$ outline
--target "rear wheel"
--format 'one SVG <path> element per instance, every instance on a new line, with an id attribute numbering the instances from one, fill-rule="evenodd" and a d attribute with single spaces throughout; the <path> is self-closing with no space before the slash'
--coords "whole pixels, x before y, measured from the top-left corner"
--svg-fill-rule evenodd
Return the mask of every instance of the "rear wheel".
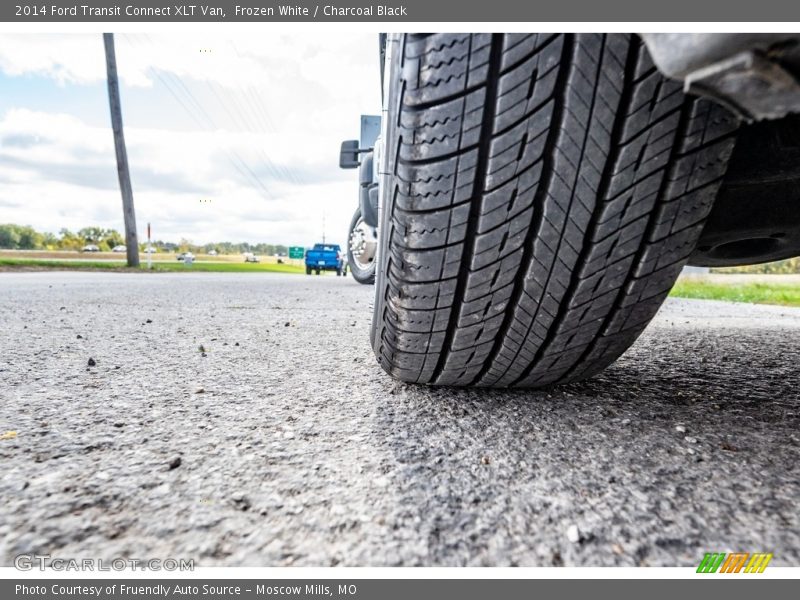
<path id="1" fill-rule="evenodd" d="M 347 260 L 354 279 L 360 283 L 370 285 L 375 282 L 375 263 L 378 235 L 375 228 L 366 223 L 359 208 L 354 212 L 349 231 L 347 253 Z"/>
<path id="2" fill-rule="evenodd" d="M 386 149 L 388 174 L 382 183 L 379 263 L 372 337 L 373 348 L 383 368 L 401 380 L 431 384 L 534 387 L 575 380 L 597 373 L 626 351 L 655 314 L 695 246 L 732 152 L 737 121 L 715 104 L 684 96 L 680 84 L 661 77 L 638 37 L 629 35 L 479 34 L 401 35 L 392 39 Z"/>

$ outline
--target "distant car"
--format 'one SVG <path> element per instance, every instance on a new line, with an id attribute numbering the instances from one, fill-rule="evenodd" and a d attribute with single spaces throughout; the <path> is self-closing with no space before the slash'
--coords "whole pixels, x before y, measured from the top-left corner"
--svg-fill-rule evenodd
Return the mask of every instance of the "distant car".
<path id="1" fill-rule="evenodd" d="M 119 253 L 125 253 L 126 251 L 126 246 L 124 245 L 118 245 L 112 248 L 112 252 Z"/>
<path id="2" fill-rule="evenodd" d="M 97 246 L 92 244 L 89 244 L 84 246 L 81 250 L 83 252 L 99 252 L 101 249 Z"/>
<path id="3" fill-rule="evenodd" d="M 310 249 L 306 251 L 305 259 L 306 273 L 310 275 L 312 271 L 319 275 L 321 271 L 336 271 L 337 276 L 341 276 L 343 272 L 342 254 L 340 246 L 336 244 L 317 243 Z"/>
<path id="4" fill-rule="evenodd" d="M 252 253 L 248 253 L 250 252 L 244 254 L 244 258 L 246 263 L 256 263 L 260 262 L 260 260 L 258 256 Z"/>
<path id="5" fill-rule="evenodd" d="M 177 255 L 177 260 L 181 262 L 185 262 L 187 258 L 191 261 L 193 261 L 195 257 L 194 253 L 188 252 L 184 252 Z"/>
<path id="6" fill-rule="evenodd" d="M 207 254 L 210 256 L 217 256 L 218 254 L 218 252 L 216 250 L 212 249 L 213 250 L 209 250 Z"/>
<path id="7" fill-rule="evenodd" d="M 149 247 L 145 249 L 145 253 L 151 254 L 157 252 L 157 249 L 154 247 Z"/>

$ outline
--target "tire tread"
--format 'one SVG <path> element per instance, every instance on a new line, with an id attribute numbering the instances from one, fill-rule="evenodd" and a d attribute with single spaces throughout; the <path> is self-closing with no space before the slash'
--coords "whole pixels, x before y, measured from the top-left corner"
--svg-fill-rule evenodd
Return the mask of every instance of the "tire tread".
<path id="1" fill-rule="evenodd" d="M 659 75 L 638 36 L 615 34 L 436 34 L 401 38 L 391 114 L 397 118 L 387 141 L 392 176 L 382 199 L 381 239 L 372 342 L 379 363 L 392 375 L 405 381 L 431 384 L 538 387 L 589 377 L 615 360 L 632 343 L 655 314 L 696 243 L 719 186 L 734 144 L 737 122 L 724 108 L 683 95 L 680 85 Z"/>

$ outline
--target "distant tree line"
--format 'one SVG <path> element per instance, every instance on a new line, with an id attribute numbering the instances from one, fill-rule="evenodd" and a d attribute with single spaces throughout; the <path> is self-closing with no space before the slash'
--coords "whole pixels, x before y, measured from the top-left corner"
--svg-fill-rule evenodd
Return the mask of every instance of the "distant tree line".
<path id="1" fill-rule="evenodd" d="M 72 250 L 77 251 L 90 244 L 96 245 L 102 251 L 109 251 L 116 246 L 125 244 L 124 236 L 114 229 L 106 229 L 99 227 L 86 227 L 74 232 L 62 227 L 58 234 L 37 231 L 30 226 L 11 224 L 0 224 L 0 249 L 35 250 Z M 199 245 L 182 238 L 178 243 L 156 240 L 152 245 L 158 252 L 181 252 L 190 251 L 196 254 L 206 254 L 212 250 L 220 254 L 240 254 L 246 252 L 264 255 L 287 254 L 289 249 L 286 245 L 261 243 L 253 244 L 245 242 L 240 243 L 224 242 Z M 147 247 L 145 242 L 139 245 L 142 251 Z"/>
<path id="2" fill-rule="evenodd" d="M 0 248 L 5 249 L 36 250 L 79 250 L 87 244 L 95 244 L 102 250 L 109 250 L 115 246 L 124 244 L 124 238 L 116 230 L 97 227 L 85 227 L 75 233 L 63 227 L 58 234 L 47 232 L 39 232 L 31 227 L 13 224 L 1 224 L 0 229 Z"/>
<path id="3" fill-rule="evenodd" d="M 195 244 L 184 238 L 179 243 L 165 242 L 158 240 L 153 242 L 153 246 L 160 251 L 177 251 L 182 252 L 189 251 L 196 254 L 206 254 L 212 251 L 222 254 L 241 254 L 247 252 L 268 256 L 282 254 L 288 254 L 288 246 L 277 244 L 259 243 L 253 244 L 246 242 L 235 243 L 233 242 L 224 242 L 210 243 L 201 245 Z M 142 248 L 147 246 L 143 243 Z"/>

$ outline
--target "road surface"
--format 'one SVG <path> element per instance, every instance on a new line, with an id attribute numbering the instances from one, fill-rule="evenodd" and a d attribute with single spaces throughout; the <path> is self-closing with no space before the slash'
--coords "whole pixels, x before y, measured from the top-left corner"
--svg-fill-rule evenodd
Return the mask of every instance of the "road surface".
<path id="1" fill-rule="evenodd" d="M 198 566 L 352 565 L 697 565 L 706 551 L 774 552 L 773 565 L 800 565 L 800 309 L 670 299 L 648 331 L 618 363 L 591 381 L 546 391 L 496 391 L 423 388 L 394 382 L 376 366 L 368 341 L 372 290 L 346 278 L 262 274 L 0 272 L 0 565 L 11 565 L 14 557 L 27 552 L 62 557 L 193 558 Z"/>

